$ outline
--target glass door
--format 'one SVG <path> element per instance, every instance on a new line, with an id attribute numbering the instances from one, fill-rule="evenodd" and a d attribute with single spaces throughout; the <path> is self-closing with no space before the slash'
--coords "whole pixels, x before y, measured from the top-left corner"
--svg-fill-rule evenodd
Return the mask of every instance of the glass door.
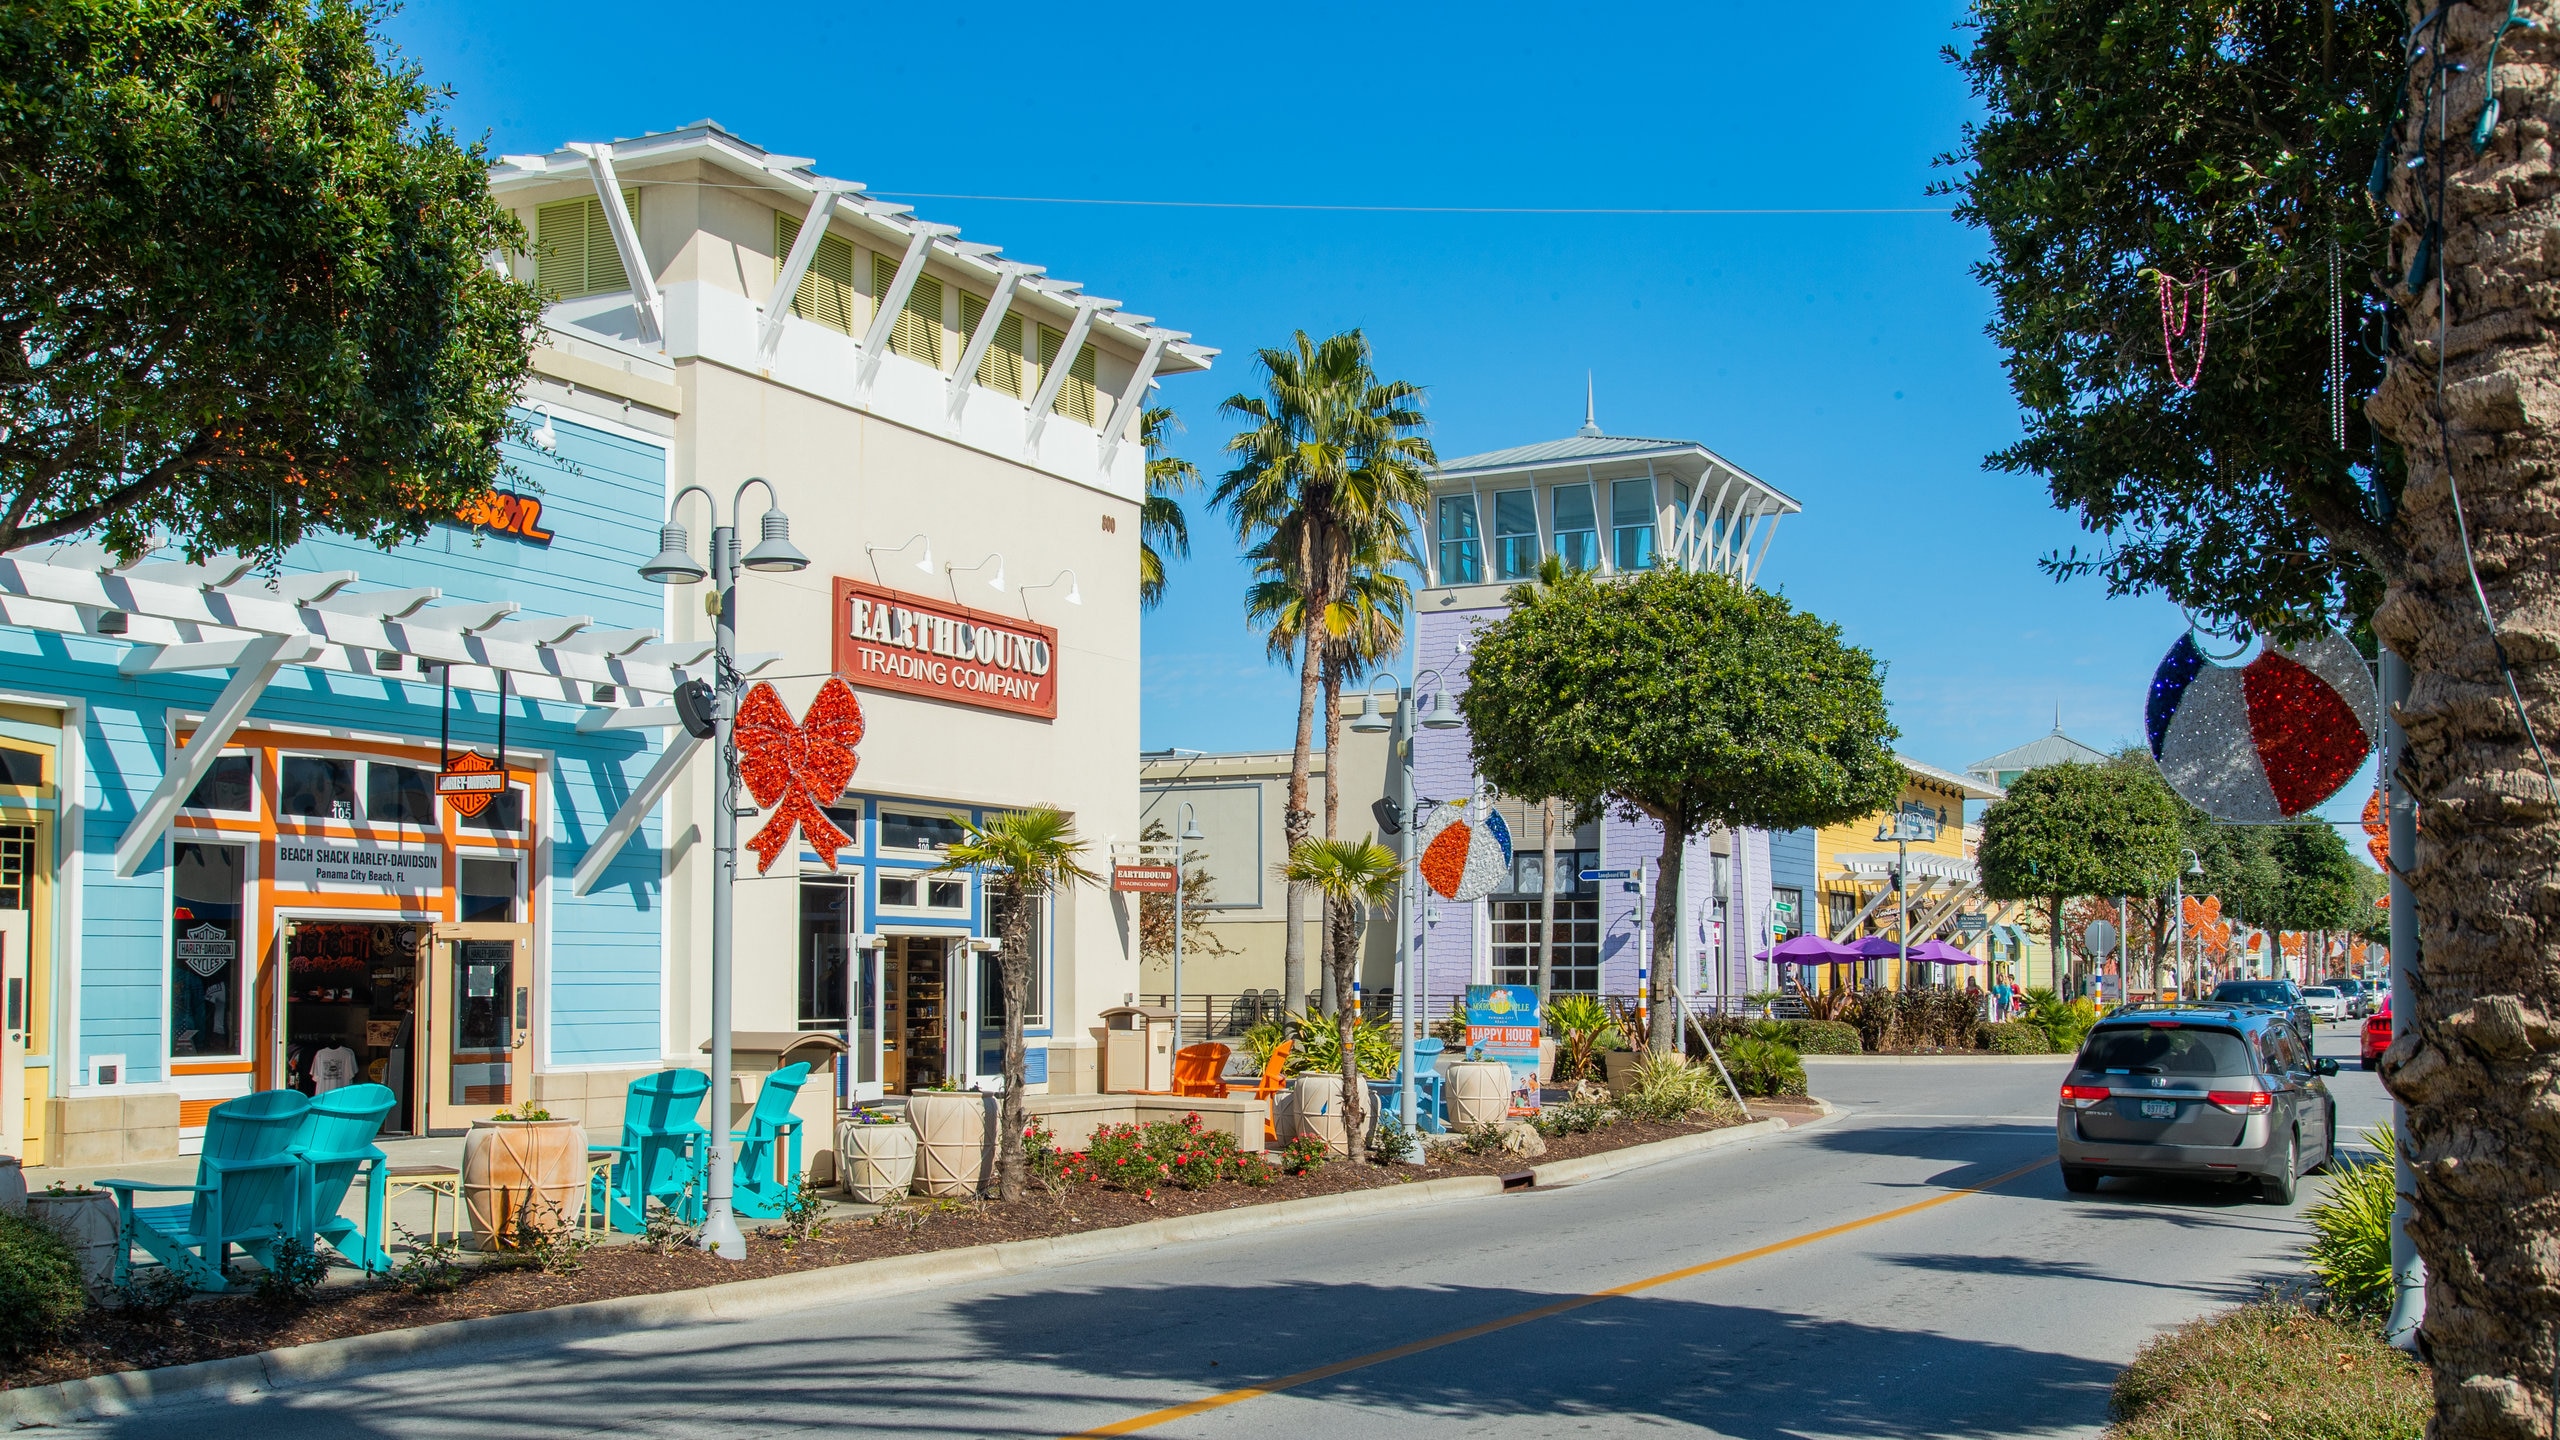
<path id="1" fill-rule="evenodd" d="M 529 1038 L 532 994 L 521 938 L 507 933 L 525 928 L 505 923 L 439 925 L 433 961 L 427 966 L 424 1051 L 427 1063 L 423 1086 L 431 1130 L 455 1131 L 523 1098 L 529 1093 Z"/>

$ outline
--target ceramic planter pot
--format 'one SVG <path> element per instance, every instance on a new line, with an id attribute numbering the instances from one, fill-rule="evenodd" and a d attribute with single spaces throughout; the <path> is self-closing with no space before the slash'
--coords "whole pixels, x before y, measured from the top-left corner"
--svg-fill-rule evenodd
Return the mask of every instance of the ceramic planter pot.
<path id="1" fill-rule="evenodd" d="M 25 1214 L 28 1194 L 20 1158 L 12 1156 L 0 1156 L 0 1211 L 21 1215 Z"/>
<path id="2" fill-rule="evenodd" d="M 847 1121 L 837 1128 L 837 1153 L 843 1176 L 843 1188 L 854 1200 L 870 1204 L 884 1204 L 909 1193 L 915 1178 L 919 1148 L 916 1130 L 905 1124 L 866 1124 Z"/>
<path id="3" fill-rule="evenodd" d="M 77 1259 L 84 1284 L 92 1293 L 103 1292 L 111 1283 L 119 1233 L 119 1209 L 113 1193 L 102 1191 L 46 1192 L 28 1193 L 24 1201 L 27 1218 L 54 1230 L 66 1240 Z"/>
<path id="4" fill-rule="evenodd" d="M 1342 1082 L 1339 1074 L 1311 1072 L 1297 1076 L 1289 1085 L 1289 1138 L 1312 1136 L 1323 1143 L 1329 1156 L 1341 1159 L 1351 1154 L 1342 1103 Z"/>
<path id="5" fill-rule="evenodd" d="M 998 1127 L 998 1096 L 976 1091 L 940 1091 L 912 1093 L 907 1099 L 907 1118 L 916 1140 L 913 1192 L 931 1197 L 968 1198 L 980 1195 L 996 1169 L 995 1146 Z"/>
<path id="6" fill-rule="evenodd" d="M 1462 1061 L 1453 1065 L 1446 1080 L 1448 1120 L 1451 1129 L 1463 1133 L 1484 1126 L 1499 1125 L 1507 1118 L 1512 1084 L 1512 1068 L 1503 1062 Z"/>
<path id="7" fill-rule="evenodd" d="M 476 1120 L 465 1140 L 461 1181 L 463 1208 L 479 1249 L 509 1248 L 521 1228 L 547 1233 L 576 1226 L 584 1212 L 588 1192 L 587 1141 L 584 1126 L 574 1120 Z"/>

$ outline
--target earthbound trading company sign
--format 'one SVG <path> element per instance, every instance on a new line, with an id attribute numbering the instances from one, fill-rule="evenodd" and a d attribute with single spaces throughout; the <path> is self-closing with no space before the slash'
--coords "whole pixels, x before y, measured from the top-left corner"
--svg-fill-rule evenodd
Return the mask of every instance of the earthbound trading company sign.
<path id="1" fill-rule="evenodd" d="M 905 693 L 1048 719 L 1056 717 L 1055 630 L 1035 623 L 837 577 L 833 669 L 856 687 Z"/>

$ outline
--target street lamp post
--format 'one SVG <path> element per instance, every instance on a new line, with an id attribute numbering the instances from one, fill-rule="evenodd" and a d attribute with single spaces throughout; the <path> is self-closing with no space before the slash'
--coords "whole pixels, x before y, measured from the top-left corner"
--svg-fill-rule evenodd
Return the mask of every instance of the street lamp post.
<path id="1" fill-rule="evenodd" d="M 676 708 L 691 734 L 714 741 L 717 769 L 713 821 L 714 883 L 712 889 L 711 1059 L 712 1123 L 710 1128 L 702 1248 L 723 1259 L 744 1261 L 747 1250 L 732 1207 L 732 959 L 737 858 L 738 778 L 733 728 L 743 679 L 736 667 L 737 580 L 739 568 L 771 573 L 799 572 L 810 562 L 790 541 L 789 522 L 769 482 L 753 476 L 741 484 L 732 500 L 732 524 L 719 524 L 714 495 L 699 484 L 686 485 L 671 501 L 658 555 L 639 568 L 643 578 L 674 586 L 710 579 L 718 602 L 715 614 L 715 675 L 710 686 L 694 679 L 679 689 Z M 691 557 L 687 532 L 674 518 L 687 495 L 700 494 L 711 521 L 708 571 Z M 762 516 L 760 542 L 740 557 L 734 521 L 749 486 L 764 486 L 770 506 Z"/>
<path id="2" fill-rule="evenodd" d="M 1185 871 L 1188 855 L 1188 841 L 1206 838 L 1198 828 L 1192 802 L 1182 802 L 1177 813 L 1177 835 L 1175 843 L 1176 884 L 1174 888 L 1172 978 L 1173 1012 L 1172 1040 L 1174 1052 L 1179 1055 L 1183 1044 L 1182 1017 L 1182 975 Z"/>
<path id="3" fill-rule="evenodd" d="M 1417 1011 L 1415 987 L 1419 967 L 1413 961 L 1413 878 L 1418 872 L 1422 817 L 1416 807 L 1431 808 L 1439 802 L 1417 802 L 1414 791 L 1414 737 L 1416 728 L 1451 729 L 1464 723 L 1437 703 L 1444 697 L 1434 691 L 1430 707 L 1422 704 L 1423 684 L 1440 679 L 1445 668 L 1417 676 L 1411 689 L 1403 690 L 1393 723 L 1374 710 L 1375 680 L 1362 696 L 1362 713 L 1347 724 L 1349 729 L 1362 734 L 1394 733 L 1400 736 L 1402 753 L 1389 755 L 1399 777 L 1395 825 L 1410 834 L 1399 871 L 1396 919 L 1396 953 L 1395 984 L 1400 1015 L 1399 1120 L 1407 1136 L 1418 1134 L 1415 1076 Z"/>

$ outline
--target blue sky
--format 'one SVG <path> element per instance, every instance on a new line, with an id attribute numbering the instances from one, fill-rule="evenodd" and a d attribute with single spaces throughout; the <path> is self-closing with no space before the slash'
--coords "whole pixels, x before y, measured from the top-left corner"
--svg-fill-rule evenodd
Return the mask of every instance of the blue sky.
<path id="1" fill-rule="evenodd" d="M 1944 205 L 1925 194 L 1972 103 L 1940 47 L 1960 43 L 1961 4 L 1929 0 L 1834 13 L 1829 32 L 1786 29 L 1766 6 L 1355 6 L 1102 8 L 1079 35 L 1053 6 L 892 7 L 438 2 L 395 16 L 391 34 L 453 93 L 448 120 L 505 153 L 640 133 L 704 118 L 878 192 L 1415 207 L 1884 208 Z M 1610 433 L 1698 439 L 1797 497 L 1806 508 L 1780 527 L 1763 579 L 1882 658 L 1905 752 L 1953 768 L 2063 725 L 2100 747 L 2137 740 L 2147 678 L 2185 623 L 2173 606 L 2044 577 L 2038 556 L 2089 538 L 2047 504 L 2040 482 L 1981 468 L 2018 429 L 1971 267 L 1981 239 L 1943 214 L 1747 216 L 1447 215 L 1093 206 L 912 198 L 919 211 L 1222 348 L 1216 369 L 1163 387 L 1189 427 L 1178 448 L 1213 476 L 1222 466 L 1220 400 L 1251 385 L 1254 348 L 1358 325 L 1371 336 L 1381 371 L 1427 386 L 1436 444 L 1449 456 L 1564 436 L 1580 422 L 1586 371 Z M 1295 688 L 1240 620 L 1244 572 L 1220 516 L 1194 514 L 1195 551 L 1146 625 L 1143 743 L 1220 749 L 1288 745 Z"/>

